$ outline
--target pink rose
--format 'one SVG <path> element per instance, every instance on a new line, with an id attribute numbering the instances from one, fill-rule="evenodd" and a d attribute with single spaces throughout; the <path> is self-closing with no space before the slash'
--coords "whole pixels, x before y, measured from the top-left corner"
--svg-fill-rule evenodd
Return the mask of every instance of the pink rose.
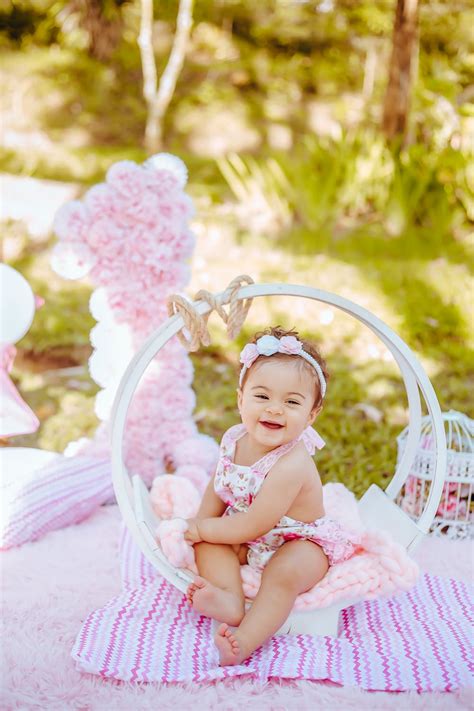
<path id="1" fill-rule="evenodd" d="M 302 344 L 296 337 L 292 336 L 283 336 L 280 340 L 279 352 L 282 353 L 292 355 L 297 355 L 303 350 Z"/>
<path id="2" fill-rule="evenodd" d="M 206 488 L 209 480 L 209 476 L 205 469 L 197 465 L 191 464 L 185 464 L 178 467 L 175 472 L 175 476 L 182 477 L 192 482 L 192 483 L 201 495 Z"/>
<path id="3" fill-rule="evenodd" d="M 258 357 L 259 353 L 256 344 L 248 343 L 240 353 L 240 362 L 248 369 Z"/>
<path id="4" fill-rule="evenodd" d="M 60 208 L 56 214 L 53 225 L 53 230 L 60 239 L 72 241 L 79 241 L 83 239 L 90 227 L 91 217 L 89 210 L 82 202 L 75 200 L 67 203 Z"/>

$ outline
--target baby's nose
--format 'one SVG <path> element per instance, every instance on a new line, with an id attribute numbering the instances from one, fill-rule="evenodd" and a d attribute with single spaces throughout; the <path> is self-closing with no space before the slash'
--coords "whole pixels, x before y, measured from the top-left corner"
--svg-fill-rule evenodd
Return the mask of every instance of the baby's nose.
<path id="1" fill-rule="evenodd" d="M 269 403 L 267 406 L 267 411 L 275 414 L 280 413 L 282 412 L 282 408 L 280 404 L 276 403 Z"/>

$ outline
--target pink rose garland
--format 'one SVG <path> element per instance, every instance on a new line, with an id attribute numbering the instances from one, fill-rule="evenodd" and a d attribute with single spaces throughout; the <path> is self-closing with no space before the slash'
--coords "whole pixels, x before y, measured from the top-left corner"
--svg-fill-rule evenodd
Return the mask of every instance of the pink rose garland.
<path id="1" fill-rule="evenodd" d="M 84 440 L 68 446 L 68 453 L 103 453 L 108 446 L 107 424 L 118 383 L 130 359 L 143 342 L 167 317 L 166 299 L 171 292 L 184 290 L 190 279 L 189 259 L 194 249 L 195 237 L 187 224 L 195 212 L 192 201 L 184 191 L 187 180 L 187 170 L 180 160 L 168 154 L 158 154 L 141 166 L 131 161 L 119 161 L 108 170 L 105 182 L 89 189 L 83 200 L 67 203 L 57 213 L 53 227 L 59 239 L 52 258 L 53 269 L 66 278 L 77 279 L 88 275 L 97 288 L 91 299 L 91 310 L 98 323 L 90 334 L 94 350 L 90 362 L 91 375 L 102 388 L 96 399 L 96 412 L 103 422 L 93 440 Z M 214 441 L 199 436 L 192 415 L 196 402 L 192 388 L 193 368 L 187 352 L 176 339 L 162 349 L 149 367 L 133 399 L 128 417 L 124 445 L 125 460 L 130 474 L 140 474 L 148 484 L 172 466 L 176 467 L 200 488 L 213 470 L 217 459 L 217 447 Z M 185 454 L 180 458 L 180 444 L 186 440 Z M 190 454 L 195 446 L 198 458 L 193 462 Z"/>

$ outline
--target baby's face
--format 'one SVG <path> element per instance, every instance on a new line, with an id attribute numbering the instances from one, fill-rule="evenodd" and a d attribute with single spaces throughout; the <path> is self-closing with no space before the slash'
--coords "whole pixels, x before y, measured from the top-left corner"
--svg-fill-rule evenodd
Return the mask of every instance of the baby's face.
<path id="1" fill-rule="evenodd" d="M 238 404 L 242 422 L 250 436 L 260 445 L 270 450 L 291 441 L 300 436 L 304 429 L 313 422 L 318 412 L 314 407 L 315 393 L 315 385 L 311 375 L 294 363 L 286 361 L 273 360 L 269 358 L 268 362 L 261 362 L 250 368 L 242 390 L 238 391 Z"/>

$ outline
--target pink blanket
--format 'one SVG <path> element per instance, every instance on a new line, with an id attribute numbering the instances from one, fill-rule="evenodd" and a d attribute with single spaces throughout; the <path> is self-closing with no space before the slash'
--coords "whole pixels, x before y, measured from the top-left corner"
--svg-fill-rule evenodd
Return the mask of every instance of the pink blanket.
<path id="1" fill-rule="evenodd" d="M 331 566 L 323 580 L 310 590 L 297 598 L 294 609 L 306 609 L 323 608 L 342 600 L 351 600 L 372 599 L 393 594 L 397 590 L 408 590 L 415 584 L 418 574 L 418 567 L 402 546 L 393 541 L 386 532 L 365 529 L 359 516 L 356 498 L 343 484 L 329 483 L 323 487 L 324 505 L 326 514 L 338 521 L 354 534 L 354 539 L 359 542 L 355 555 L 341 563 Z M 184 521 L 177 519 L 173 521 L 163 521 L 157 532 L 163 551 L 173 565 L 193 569 L 194 561 L 190 548 L 184 544 Z M 260 584 L 260 574 L 246 564 L 241 569 L 244 591 L 247 597 L 251 599 L 257 594 Z"/>
<path id="2" fill-rule="evenodd" d="M 159 577 L 131 540 L 127 530 L 123 533 L 121 545 L 123 592 L 87 617 L 75 643 L 72 654 L 80 670 L 107 678 L 136 682 L 204 682 L 228 677 L 247 676 L 264 681 L 273 677 L 292 679 L 327 680 L 347 686 L 356 686 L 369 690 L 404 691 L 451 691 L 472 685 L 472 640 L 469 631 L 473 621 L 468 586 L 454 580 L 424 575 L 413 589 L 390 599 L 362 602 L 343 610 L 339 638 L 300 636 L 280 636 L 272 638 L 240 666 L 222 668 L 218 666 L 218 656 L 212 640 L 211 620 L 195 613 L 178 590 Z"/>

